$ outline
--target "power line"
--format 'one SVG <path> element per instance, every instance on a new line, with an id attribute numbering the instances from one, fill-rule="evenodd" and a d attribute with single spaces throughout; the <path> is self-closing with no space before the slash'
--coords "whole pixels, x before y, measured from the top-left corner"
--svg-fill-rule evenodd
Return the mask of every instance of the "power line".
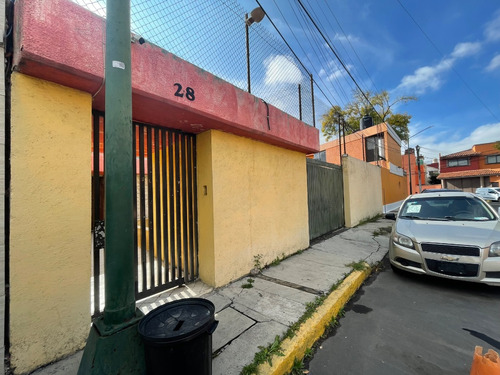
<path id="1" fill-rule="evenodd" d="M 500 121 L 499 119 L 468 84 L 454 67 L 451 63 L 448 63 L 450 67 L 453 71 L 459 78 L 465 86 L 473 95 L 479 102 L 492 116 L 496 121 Z M 423 29 L 416 20 L 410 13 L 406 7 L 402 4 L 400 0 L 396 0 L 403 9 L 428 41 L 441 56 L 443 59 L 445 56 L 444 54 L 431 39 L 427 33 Z"/>
<path id="2" fill-rule="evenodd" d="M 343 78 L 348 86 L 349 86 L 349 81 L 345 77 L 344 75 L 338 76 L 335 73 L 333 78 L 338 82 L 338 83 L 340 91 L 342 92 L 347 103 L 348 102 L 349 102 L 348 96 L 344 89 L 344 85 L 341 82 L 341 78 Z M 332 59 L 325 58 L 326 66 L 330 66 L 333 62 L 335 64 L 335 68 L 340 72 L 341 71 L 341 67 L 339 67 L 336 61 Z M 305 12 L 299 12 L 303 18 L 305 23 L 308 27 L 309 28 L 311 27 L 304 14 L 303 13 Z M 320 48 L 318 50 L 324 54 L 324 48 L 319 41 L 316 41 L 316 43 Z M 312 36 L 316 38 L 316 33 L 311 32 Z M 314 14 L 316 17 L 317 18 L 316 14 Z M 352 90 L 352 87 L 348 87 L 351 88 Z M 314 13 L 314 8 L 313 11 Z"/>
<path id="3" fill-rule="evenodd" d="M 317 13 L 316 15 L 315 8 L 310 4 L 309 0 L 305 0 L 307 3 L 312 14 L 315 18 L 317 21 L 319 26 L 324 30 L 326 30 L 326 29 L 322 23 L 321 18 Z M 342 48 L 344 50 L 345 54 L 350 62 L 352 67 L 352 71 L 350 72 L 354 75 L 357 74 L 357 70 L 346 48 L 340 39 L 338 42 Z M 328 24 L 333 31 L 334 29 L 329 19 L 329 17 L 325 17 Z M 328 38 L 331 45 L 333 46 L 333 42 L 331 38 L 326 34 L 327 38 Z M 341 54 L 338 48 L 336 51 L 339 56 L 341 55 Z M 363 91 L 367 91 L 369 90 L 363 89 Z M 324 12 L 320 12 L 323 14 L 324 16 Z M 347 78 L 345 82 L 348 82 Z M 360 82 L 360 86 L 361 84 L 363 82 Z"/>
<path id="4" fill-rule="evenodd" d="M 275 5 L 289 29 L 295 40 L 302 51 L 306 58 L 309 62 L 312 68 L 315 72 L 316 73 L 316 77 L 320 80 L 329 92 L 332 97 L 335 97 L 330 91 L 318 72 L 315 67 L 315 66 L 309 58 L 308 54 L 305 51 L 298 39 L 293 30 L 290 26 L 287 20 L 284 16 L 280 9 L 275 0 L 273 0 L 273 1 Z M 294 8 L 292 6 L 292 10 L 300 25 L 300 19 L 298 18 Z M 333 85 L 334 90 L 337 91 L 337 90 L 335 86 Z M 337 96 L 340 97 L 340 94 L 337 92 Z M 318 83 L 316 82 L 315 82 L 318 87 L 319 87 Z M 306 23 L 306 27 L 308 26 Z M 315 81 L 314 79 L 313 77 L 313 81 Z"/>
<path id="5" fill-rule="evenodd" d="M 326 5 L 336 22 L 350 46 L 354 53 L 357 58 L 358 62 L 360 63 L 371 82 L 376 92 L 379 92 L 371 76 L 368 72 L 366 68 L 355 49 L 351 42 L 349 37 L 346 34 L 342 26 L 332 10 L 329 5 L 328 0 L 324 0 L 324 1 Z"/>

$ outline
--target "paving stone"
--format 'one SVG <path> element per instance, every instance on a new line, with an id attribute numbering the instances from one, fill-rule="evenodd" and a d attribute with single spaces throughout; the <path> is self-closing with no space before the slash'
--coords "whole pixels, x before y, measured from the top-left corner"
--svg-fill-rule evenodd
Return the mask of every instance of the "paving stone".
<path id="1" fill-rule="evenodd" d="M 212 347 L 214 353 L 237 337 L 246 330 L 256 323 L 255 321 L 240 313 L 230 307 L 229 307 L 216 314 L 215 318 L 219 321 L 219 323 L 212 337 Z"/>
<path id="2" fill-rule="evenodd" d="M 219 375 L 240 374 L 242 369 L 247 365 L 253 362 L 254 356 L 260 350 L 258 346 L 266 346 L 274 341 L 276 335 L 282 335 L 287 329 L 287 327 L 277 322 L 267 322 L 256 324 L 233 341 L 230 346 L 217 356 L 212 363 L 212 371 L 213 375 Z"/>

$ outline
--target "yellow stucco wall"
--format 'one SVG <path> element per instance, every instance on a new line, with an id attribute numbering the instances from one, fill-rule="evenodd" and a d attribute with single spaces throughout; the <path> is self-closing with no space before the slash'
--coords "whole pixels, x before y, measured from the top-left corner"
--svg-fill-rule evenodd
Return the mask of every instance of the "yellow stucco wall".
<path id="1" fill-rule="evenodd" d="M 370 164 L 349 156 L 343 156 L 343 170 L 344 192 L 345 216 L 345 227 L 353 227 L 360 223 L 362 220 L 370 218 L 382 213 L 383 206 L 382 199 L 382 195 L 381 168 Z"/>
<path id="2" fill-rule="evenodd" d="M 382 196 L 384 205 L 400 201 L 406 198 L 408 194 L 407 191 L 407 176 L 399 176 L 390 172 L 390 170 L 381 167 L 382 191 Z"/>
<path id="3" fill-rule="evenodd" d="M 10 327 L 11 361 L 16 373 L 26 372 L 82 348 L 87 337 L 90 321 L 90 269 L 91 233 L 90 229 L 91 199 L 90 175 L 91 157 L 91 95 L 20 74 L 14 73 L 12 79 L 11 146 L 10 283 Z"/>
<path id="4" fill-rule="evenodd" d="M 304 154 L 288 150 L 230 134 L 212 130 L 197 136 L 199 241 L 200 278 L 212 286 L 221 286 L 248 273 L 254 265 L 254 256 L 262 255 L 261 264 L 266 264 L 283 255 L 288 255 L 309 246 L 306 159 Z"/>

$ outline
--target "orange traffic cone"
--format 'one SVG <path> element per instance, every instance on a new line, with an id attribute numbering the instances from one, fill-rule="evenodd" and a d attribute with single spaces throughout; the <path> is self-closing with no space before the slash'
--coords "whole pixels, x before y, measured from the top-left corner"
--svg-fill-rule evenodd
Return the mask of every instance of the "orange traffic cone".
<path id="1" fill-rule="evenodd" d="M 490 348 L 484 356 L 482 355 L 483 347 L 479 346 L 476 346 L 475 349 L 473 361 L 471 368 L 470 375 L 500 375 L 500 365 L 499 354 L 491 349 Z"/>

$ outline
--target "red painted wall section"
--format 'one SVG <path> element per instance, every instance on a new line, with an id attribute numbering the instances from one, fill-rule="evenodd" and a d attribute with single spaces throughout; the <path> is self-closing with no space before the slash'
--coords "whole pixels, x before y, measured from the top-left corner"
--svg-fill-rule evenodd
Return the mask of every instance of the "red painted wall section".
<path id="1" fill-rule="evenodd" d="M 152 44 L 132 43 L 133 120 L 179 129 L 194 134 L 210 129 L 217 129 L 305 153 L 313 153 L 319 151 L 319 130 L 292 117 L 246 92 Z M 67 0 L 17 0 L 15 8 L 14 69 L 23 73 L 94 94 L 94 109 L 104 110 L 104 95 L 105 87 L 101 88 L 104 74 L 105 21 L 81 7 Z M 183 97 L 174 96 L 178 88 L 177 84 L 181 85 Z M 194 97 L 190 95 L 191 100 L 185 95 L 188 87 L 194 91 Z"/>
<path id="2" fill-rule="evenodd" d="M 448 167 L 447 161 L 450 160 L 454 160 L 452 159 L 441 159 L 441 168 L 440 173 L 456 172 L 463 171 L 471 170 L 475 170 L 479 169 L 479 157 L 477 156 L 470 156 L 468 157 L 462 157 L 465 158 L 469 158 L 470 162 L 470 165 L 466 166 L 464 166 Z"/>

